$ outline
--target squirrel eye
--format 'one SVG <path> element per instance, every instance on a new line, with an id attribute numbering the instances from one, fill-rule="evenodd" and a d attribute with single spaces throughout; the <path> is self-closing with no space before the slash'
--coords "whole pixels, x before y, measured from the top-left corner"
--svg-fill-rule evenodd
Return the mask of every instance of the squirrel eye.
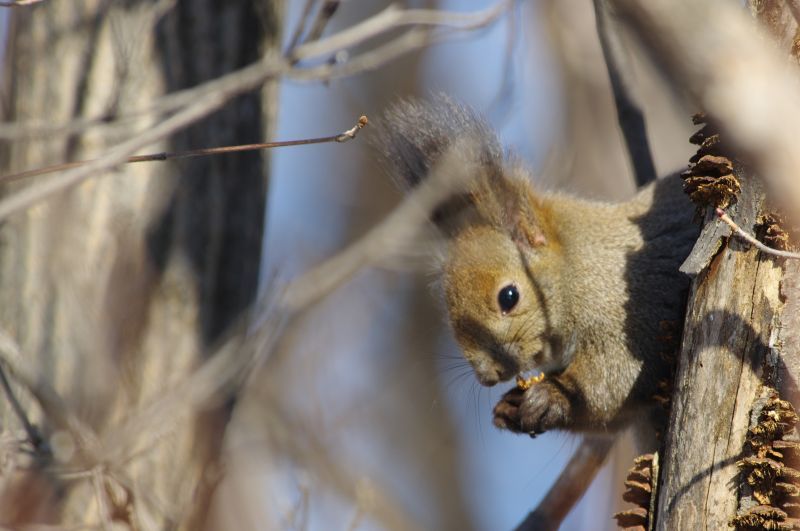
<path id="1" fill-rule="evenodd" d="M 503 314 L 507 314 L 515 307 L 519 300 L 519 293 L 517 287 L 511 283 L 501 289 L 498 294 L 498 304 Z"/>

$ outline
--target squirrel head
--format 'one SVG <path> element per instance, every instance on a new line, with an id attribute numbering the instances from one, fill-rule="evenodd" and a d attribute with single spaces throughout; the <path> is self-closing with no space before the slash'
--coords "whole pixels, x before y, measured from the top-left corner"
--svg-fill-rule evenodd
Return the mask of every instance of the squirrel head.
<path id="1" fill-rule="evenodd" d="M 376 136 L 376 143 L 391 173 L 403 189 L 410 190 L 420 183 L 449 150 L 469 150 L 448 160 L 461 160 L 475 176 L 465 190 L 440 204 L 431 214 L 431 219 L 448 238 L 448 247 L 441 272 L 449 317 L 457 341 L 482 384 L 493 385 L 529 370 L 557 370 L 566 366 L 564 343 L 554 331 L 563 329 L 558 321 L 563 306 L 560 302 L 559 287 L 562 268 L 560 246 L 550 212 L 533 191 L 526 171 L 506 157 L 494 132 L 474 111 L 439 94 L 430 102 L 408 100 L 398 102 L 387 111 Z"/>
<path id="2" fill-rule="evenodd" d="M 450 321 L 458 343 L 481 383 L 490 386 L 531 370 L 549 371 L 562 369 L 570 361 L 564 358 L 564 342 L 560 334 L 563 308 L 560 295 L 561 250 L 555 234 L 543 228 L 538 219 L 529 217 L 534 212 L 540 219 L 542 213 L 530 208 L 532 203 L 516 204 L 507 201 L 516 215 L 508 216 L 508 224 L 476 223 L 465 227 L 450 239 L 442 271 L 442 281 Z M 527 182 L 516 182 L 514 187 L 526 192 L 516 197 L 523 201 L 532 194 Z M 504 193 L 504 187 L 498 187 L 493 193 Z"/>

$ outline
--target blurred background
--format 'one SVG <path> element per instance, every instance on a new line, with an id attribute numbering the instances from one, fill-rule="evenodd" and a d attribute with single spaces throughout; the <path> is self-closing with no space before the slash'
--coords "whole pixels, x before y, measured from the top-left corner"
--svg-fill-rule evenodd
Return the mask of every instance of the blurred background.
<path id="1" fill-rule="evenodd" d="M 545 495 L 580 440 L 576 435 L 550 432 L 534 440 L 493 429 L 490 410 L 507 387 L 481 388 L 451 338 L 430 265 L 435 239 L 424 237 L 416 245 L 404 245 L 378 267 L 370 267 L 286 324 L 266 361 L 257 365 L 234 400 L 213 402 L 210 425 L 224 471 L 202 520 L 221 529 L 512 529 Z M 91 427 L 104 434 L 128 416 L 127 410 L 104 410 L 105 403 L 141 404 L 178 384 L 179 375 L 214 350 L 230 322 L 202 304 L 239 311 L 253 300 L 255 283 L 266 296 L 369 231 L 403 198 L 377 165 L 368 127 L 349 143 L 280 148 L 261 155 L 225 155 L 210 163 L 180 161 L 129 166 L 22 215 L 3 226 L 3 240 L 19 246 L 0 260 L 2 274 L 28 278 L 1 294 L 3 329 L 43 367 L 56 350 L 76 363 L 70 371 L 52 370 L 53 382 Z M 218 113 L 176 137 L 149 144 L 144 152 L 324 136 L 351 128 L 361 114 L 374 120 L 396 98 L 444 92 L 484 113 L 506 147 L 527 162 L 539 190 L 561 190 L 600 200 L 624 200 L 636 191 L 621 137 L 590 0 L 512 2 L 508 11 L 484 28 L 454 33 L 446 42 L 426 46 L 362 73 L 321 81 L 281 78 L 254 94 L 233 99 L 233 113 Z M 120 125 L 115 121 L 136 103 L 206 81 L 257 59 L 266 50 L 288 50 L 296 27 L 326 5 L 338 4 L 322 35 L 332 35 L 383 11 L 389 2 L 354 0 L 337 3 L 294 0 L 236 14 L 240 32 L 271 29 L 255 49 L 233 43 L 236 30 L 220 30 L 234 15 L 222 8 L 212 20 L 192 16 L 191 2 L 91 2 L 67 15 L 60 34 L 56 2 L 42 2 L 4 27 L 12 46 L 4 58 L 4 122 L 66 123 L 90 116 L 103 117 L 95 128 L 24 135 L 6 130 L 2 150 L 3 173 L 96 156 L 137 129 L 159 122 L 146 115 Z M 693 151 L 686 138 L 693 132 L 688 113 L 623 33 L 626 77 L 644 110 L 658 174 L 682 170 Z M 622 481 L 635 453 L 629 438 L 622 438 L 606 467 L 564 524 L 562 529 L 614 529 L 611 514 L 622 507 Z M 88 516 L 41 513 L 46 522 L 105 521 L 96 485 L 84 491 Z M 233 259 L 232 273 L 223 281 L 209 264 L 246 231 L 247 259 Z M 400 2 L 401 7 L 470 12 L 491 7 L 490 1 Z M 174 448 L 147 464 L 133 464 L 134 477 L 149 467 L 165 467 L 184 475 Z M 340 64 L 395 37 L 390 31 L 333 57 Z M 69 85 L 58 75 L 73 63 L 94 64 L 90 74 Z M 44 324 L 73 331 L 65 340 L 30 333 Z M 242 219 L 217 232 L 202 225 L 216 216 Z M 204 197 L 215 197 L 235 214 L 220 214 L 219 206 L 194 208 Z M 152 382 L 120 398 L 117 382 Z M 50 53 L 59 65 L 42 74 L 30 74 Z M 223 288 L 244 278 L 255 279 L 236 297 Z M 185 321 L 203 332 L 188 340 L 177 324 Z M 90 37 L 74 44 L 65 35 L 88 28 Z M 30 241 L 49 234 L 44 258 Z M 110 250 L 132 249 L 124 259 L 107 263 Z M 1 417 L 8 428 L 20 427 L 7 407 Z M 176 446 L 195 452 L 198 442 L 190 436 Z M 140 518 L 141 528 L 159 528 L 159 519 Z M 246 229 L 263 213 L 264 231 Z M 170 487 L 153 490 L 167 506 Z M 241 176 L 238 196 L 225 187 Z M 198 502 L 183 492 L 178 507 Z M 41 102 L 26 111 L 22 103 L 26 97 Z M 202 353 L 179 362 L 182 350 Z M 167 300 L 166 308 L 154 313 L 154 301 Z M 236 202 L 248 195 L 267 202 Z M 144 214 L 158 221 L 138 225 Z M 192 38 L 222 46 L 199 46 Z M 141 28 L 125 17 L 138 15 Z M 22 401 L 32 397 L 20 386 Z"/>
<path id="2" fill-rule="evenodd" d="M 452 342 L 424 254 L 428 241 L 418 248 L 401 250 L 401 260 L 363 272 L 293 326 L 286 348 L 291 349 L 274 380 L 289 387 L 280 394 L 294 395 L 297 380 L 311 381 L 314 395 L 294 400 L 308 426 L 324 427 L 319 435 L 330 459 L 343 463 L 359 481 L 379 485 L 425 529 L 512 529 L 535 507 L 562 469 L 577 444 L 579 436 L 552 432 L 533 440 L 497 430 L 491 424 L 491 409 L 508 385 L 482 389 Z M 528 162 L 540 190 L 565 190 L 596 199 L 611 200 L 628 198 L 635 188 L 622 143 L 590 0 L 517 3 L 511 15 L 476 33 L 413 54 L 378 70 L 323 85 L 282 82 L 276 138 L 298 138 L 309 135 L 308 123 L 323 131 L 343 130 L 361 114 L 376 118 L 395 98 L 443 92 L 480 110 L 497 130 L 505 146 Z M 370 149 L 367 130 L 351 144 L 287 149 L 274 151 L 263 274 L 292 276 L 335 252 L 377 223 L 400 198 Z M 630 49 L 636 92 L 642 97 L 659 175 L 682 169 L 692 152 L 687 140 L 692 124 L 646 63 Z M 310 528 L 347 527 L 354 509 L 297 467 L 278 477 L 267 464 L 260 476 L 279 503 L 273 509 L 294 514 L 306 510 Z M 624 505 L 620 497 L 624 475 L 634 455 L 625 440 L 563 528 L 568 529 L 615 529 L 610 513 Z M 345 2 L 328 29 L 346 27 L 386 7 L 381 2 Z M 436 8 L 468 12 L 489 6 L 488 2 L 436 2 Z M 288 27 L 295 27 L 302 3 L 292 3 L 287 14 Z"/>

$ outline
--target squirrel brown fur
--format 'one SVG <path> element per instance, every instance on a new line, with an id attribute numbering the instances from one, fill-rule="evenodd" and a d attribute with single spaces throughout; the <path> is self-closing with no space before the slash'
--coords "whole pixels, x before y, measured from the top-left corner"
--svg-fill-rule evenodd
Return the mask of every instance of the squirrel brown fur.
<path id="1" fill-rule="evenodd" d="M 494 132 L 476 112 L 442 95 L 430 101 L 400 101 L 387 111 L 377 141 L 392 174 L 406 190 L 417 185 L 449 149 L 471 149 L 462 159 L 476 174 L 465 192 L 439 206 L 431 217 L 449 238 L 440 274 L 450 323 L 457 341 L 482 384 L 491 386 L 532 370 L 544 371 L 545 379 L 527 389 L 513 388 L 494 409 L 494 425 L 517 432 L 536 434 L 555 429 L 595 432 L 616 431 L 638 418 L 646 418 L 658 383 L 669 376 L 670 366 L 659 338 L 662 322 L 683 322 L 689 278 L 678 271 L 699 232 L 693 220 L 694 208 L 684 194 L 678 176 L 665 177 L 643 188 L 629 201 L 614 203 L 592 201 L 558 193 L 539 193 L 532 186 L 529 171 L 503 151 Z"/>

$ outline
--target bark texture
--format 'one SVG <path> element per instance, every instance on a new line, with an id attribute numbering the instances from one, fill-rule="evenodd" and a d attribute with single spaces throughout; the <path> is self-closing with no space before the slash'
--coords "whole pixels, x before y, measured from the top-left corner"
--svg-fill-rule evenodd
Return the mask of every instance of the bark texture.
<path id="1" fill-rule="evenodd" d="M 113 430 L 131 410 L 154 399 L 198 364 L 237 316 L 253 301 L 257 288 L 267 184 L 265 155 L 250 153 L 190 160 L 186 162 L 128 165 L 38 205 L 4 224 L 0 233 L 0 328 L 18 343 L 23 354 L 66 399 L 70 408 L 100 435 Z M 5 121 L 60 123 L 101 114 L 107 123 L 84 133 L 5 144 L 0 155 L 1 173 L 94 156 L 161 117 L 151 113 L 120 125 L 113 121 L 122 114 L 149 107 L 164 93 L 193 86 L 249 64 L 279 44 L 280 2 L 247 0 L 154 2 L 96 0 L 78 3 L 44 2 L 29 9 L 14 9 L 5 65 L 4 117 Z M 111 519 L 152 528 L 199 528 L 220 475 L 217 460 L 234 395 L 175 429 L 175 435 L 148 443 L 145 453 L 122 463 L 110 463 L 131 480 L 125 486 L 102 478 L 68 481 L 47 472 L 47 489 L 26 489 L 32 509 L 0 515 L 0 523 L 36 522 L 97 523 Z M 180 149 L 262 141 L 269 133 L 275 113 L 277 87 L 268 85 L 261 93 L 245 95 L 153 150 L 175 151 Z M 6 500 L 26 482 L 42 482 L 44 472 L 19 473 L 1 484 Z M 49 442 L 53 440 L 52 426 L 21 388 L 15 389 Z M 4 400 L 0 406 L 0 432 L 11 434 L 18 424 Z M 45 461 L 37 470 L 50 470 L 55 463 Z"/>
<path id="2" fill-rule="evenodd" d="M 776 262 L 737 240 L 728 240 L 693 284 L 675 385 L 670 424 L 666 439 L 666 450 L 661 465 L 662 485 L 659 491 L 657 529 L 725 529 L 736 511 L 737 462 L 742 456 L 752 407 L 760 392 L 761 380 L 778 311 L 782 305 L 779 298 L 781 267 Z M 752 230 L 757 216 L 763 209 L 763 196 L 753 176 L 740 175 L 742 192 L 735 208 L 737 223 Z"/>
<path id="3" fill-rule="evenodd" d="M 737 239 L 720 239 L 720 234 L 730 233 L 719 221 L 709 221 L 696 247 L 697 252 L 687 263 L 690 269 L 707 263 L 693 283 L 676 381 L 671 417 L 662 464 L 656 523 L 656 529 L 720 529 L 753 525 L 757 528 L 792 528 L 785 514 L 780 515 L 765 506 L 765 497 L 756 502 L 746 480 L 747 467 L 741 467 L 742 459 L 753 455 L 751 441 L 759 423 L 761 410 L 776 388 L 782 398 L 796 402 L 797 360 L 799 349 L 795 324 L 799 318 L 798 266 L 761 253 Z M 735 206 L 730 209 L 737 223 L 747 231 L 763 238 L 767 228 L 763 217 L 774 209 L 766 202 L 758 178 L 737 165 L 733 174 L 742 187 Z M 751 13 L 772 35 L 780 51 L 794 57 L 797 23 L 785 2 L 750 2 Z"/>

